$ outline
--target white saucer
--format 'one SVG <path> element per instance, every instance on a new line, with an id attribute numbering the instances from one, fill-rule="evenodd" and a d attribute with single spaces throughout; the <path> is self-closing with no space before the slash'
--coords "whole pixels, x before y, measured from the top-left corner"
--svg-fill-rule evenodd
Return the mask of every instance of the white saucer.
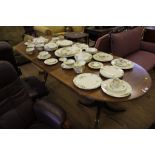
<path id="1" fill-rule="evenodd" d="M 59 62 L 58 61 L 58 60 L 54 58 L 49 58 L 51 59 L 47 59 L 43 62 L 47 65 L 53 65 Z"/>

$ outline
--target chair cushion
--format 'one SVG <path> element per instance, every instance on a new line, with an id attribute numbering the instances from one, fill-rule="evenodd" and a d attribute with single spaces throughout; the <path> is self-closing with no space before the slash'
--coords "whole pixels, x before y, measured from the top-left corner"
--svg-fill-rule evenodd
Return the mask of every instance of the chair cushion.
<path id="1" fill-rule="evenodd" d="M 141 50 L 138 51 L 132 54 L 127 57 L 126 58 L 140 65 L 144 68 L 149 71 L 150 70 L 155 66 L 155 54 L 153 54 L 153 53 Z"/>
<path id="2" fill-rule="evenodd" d="M 124 57 L 134 52 L 135 51 L 139 50 L 140 46 L 141 37 L 142 35 L 143 29 L 142 27 L 138 27 L 127 31 L 125 31 L 118 33 L 112 33 L 111 36 L 111 52 L 115 55 L 122 57 Z"/>

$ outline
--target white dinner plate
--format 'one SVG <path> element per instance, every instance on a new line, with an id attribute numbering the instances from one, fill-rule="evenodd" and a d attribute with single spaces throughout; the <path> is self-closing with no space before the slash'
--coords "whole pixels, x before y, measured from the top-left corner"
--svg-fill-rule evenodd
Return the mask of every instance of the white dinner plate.
<path id="1" fill-rule="evenodd" d="M 93 57 L 96 61 L 107 62 L 112 60 L 113 58 L 114 57 L 110 54 L 103 52 L 99 52 L 95 54 L 94 53 Z"/>
<path id="2" fill-rule="evenodd" d="M 95 69 L 99 69 L 103 67 L 103 64 L 100 62 L 95 61 L 91 61 L 88 65 L 90 68 Z"/>
<path id="3" fill-rule="evenodd" d="M 88 90 L 95 89 L 99 87 L 100 87 L 102 80 L 98 75 L 90 73 L 83 73 L 78 75 L 73 79 L 73 83 L 76 84 L 74 85 L 81 89 Z"/>
<path id="4" fill-rule="evenodd" d="M 47 65 L 53 65 L 59 62 L 58 61 L 58 60 L 54 58 L 49 58 L 51 59 L 47 59 L 43 62 Z"/>
<path id="5" fill-rule="evenodd" d="M 120 58 L 116 59 L 115 59 L 111 61 L 111 64 L 114 66 L 120 67 L 122 69 L 132 69 L 134 67 L 134 63 L 133 62 L 126 59 Z"/>
<path id="6" fill-rule="evenodd" d="M 123 80 L 120 80 L 119 78 L 119 80 L 121 84 L 119 86 L 115 86 L 115 87 L 111 85 L 114 79 L 109 79 L 107 80 L 106 80 L 101 83 L 101 87 L 104 93 L 105 93 L 110 96 L 115 97 L 121 98 L 122 97 L 126 97 L 130 95 L 131 95 L 132 91 L 132 86 L 131 88 L 130 84 Z"/>
<path id="7" fill-rule="evenodd" d="M 105 77 L 108 78 L 120 78 L 124 75 L 124 71 L 120 68 L 115 66 L 103 66 L 100 70 L 100 74 Z"/>
<path id="8" fill-rule="evenodd" d="M 61 58 L 68 57 L 72 57 L 76 54 L 82 52 L 82 49 L 81 49 L 77 47 L 65 47 L 61 48 L 55 51 L 55 55 L 58 57 L 63 57 Z"/>

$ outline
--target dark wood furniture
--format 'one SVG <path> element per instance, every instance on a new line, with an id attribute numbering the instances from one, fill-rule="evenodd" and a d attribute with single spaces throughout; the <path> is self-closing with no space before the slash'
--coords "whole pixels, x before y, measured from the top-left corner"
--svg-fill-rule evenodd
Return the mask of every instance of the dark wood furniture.
<path id="1" fill-rule="evenodd" d="M 76 42 L 79 41 L 81 40 L 79 39 L 84 39 L 87 44 L 89 44 L 89 35 L 87 33 L 79 32 L 66 32 L 64 35 L 65 38 Z"/>
<path id="2" fill-rule="evenodd" d="M 123 75 L 123 80 L 127 81 L 132 86 L 133 90 L 131 95 L 127 97 L 121 98 L 117 98 L 106 95 L 100 88 L 93 90 L 86 91 L 78 88 L 73 84 L 73 79 L 77 74 L 73 71 L 75 70 L 66 70 L 61 68 L 61 64 L 60 62 L 55 65 L 51 66 L 49 66 L 45 65 L 43 61 L 37 59 L 38 52 L 37 51 L 32 55 L 27 55 L 25 51 L 26 49 L 26 45 L 25 47 L 24 42 L 22 42 L 16 46 L 15 47 L 16 50 L 22 55 L 28 59 L 33 63 L 42 69 L 46 72 L 45 76 L 49 75 L 53 77 L 59 81 L 64 85 L 65 85 L 69 88 L 75 92 L 80 96 L 87 98 L 87 99 L 95 101 L 94 103 L 98 103 L 93 105 L 97 107 L 95 123 L 94 127 L 97 128 L 99 127 L 100 112 L 101 106 L 109 102 L 114 103 L 116 103 L 131 100 L 140 97 L 146 93 L 150 89 L 151 85 L 151 78 L 147 71 L 139 65 L 135 64 L 134 68 L 129 70 L 126 70 L 124 76 Z M 99 71 L 98 71 L 91 69 L 86 65 L 86 68 L 84 72 L 88 72 L 98 74 L 99 76 Z M 56 57 L 53 52 L 52 53 L 52 57 Z M 102 77 L 103 81 L 107 79 Z M 107 65 L 111 63 L 103 63 Z M 114 58 L 118 58 L 115 55 Z"/>
<path id="3" fill-rule="evenodd" d="M 155 43 L 155 26 L 146 26 L 144 32 L 143 40 L 148 42 L 152 42 Z"/>
<path id="4" fill-rule="evenodd" d="M 95 41 L 100 37 L 101 37 L 106 34 L 109 33 L 124 30 L 124 27 L 122 26 L 118 27 L 114 26 L 89 26 L 85 28 L 85 32 L 89 34 L 89 38 L 94 41 Z"/>
<path id="5" fill-rule="evenodd" d="M 33 63 L 44 70 L 46 72 L 51 76 L 58 80 L 63 84 L 70 88 L 74 91 L 80 95 L 93 100 L 104 102 L 120 102 L 134 99 L 139 97 L 143 95 L 150 89 L 151 85 L 151 80 L 150 76 L 146 70 L 139 65 L 137 64 L 135 64 L 134 68 L 130 70 L 126 70 L 124 76 L 123 75 L 123 80 L 127 81 L 132 86 L 133 90 L 132 94 L 128 97 L 123 98 L 119 98 L 111 97 L 102 92 L 101 88 L 100 88 L 93 90 L 86 91 L 78 88 L 73 84 L 73 79 L 77 74 L 72 70 L 66 70 L 61 68 L 61 64 L 60 62 L 53 66 L 49 66 L 45 65 L 43 61 L 37 59 L 38 52 L 36 50 L 35 54 L 31 55 L 27 55 L 25 51 L 26 47 L 24 44 L 24 42 L 18 44 L 15 48 L 18 52 L 28 59 Z M 99 73 L 98 69 L 97 71 L 89 68 L 87 65 L 86 68 L 84 72 L 89 72 L 97 74 L 99 74 Z M 106 65 L 111 64 L 109 63 L 103 63 Z M 106 79 L 102 77 L 103 81 L 104 80 Z M 52 57 L 55 57 L 53 53 Z"/>

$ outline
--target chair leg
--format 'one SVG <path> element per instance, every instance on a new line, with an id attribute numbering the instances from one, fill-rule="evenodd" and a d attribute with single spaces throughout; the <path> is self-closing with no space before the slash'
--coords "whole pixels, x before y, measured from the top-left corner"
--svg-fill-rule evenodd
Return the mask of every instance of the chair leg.
<path id="1" fill-rule="evenodd" d="M 48 73 L 46 72 L 44 72 L 44 83 L 46 84 L 47 79 L 48 77 Z"/>

